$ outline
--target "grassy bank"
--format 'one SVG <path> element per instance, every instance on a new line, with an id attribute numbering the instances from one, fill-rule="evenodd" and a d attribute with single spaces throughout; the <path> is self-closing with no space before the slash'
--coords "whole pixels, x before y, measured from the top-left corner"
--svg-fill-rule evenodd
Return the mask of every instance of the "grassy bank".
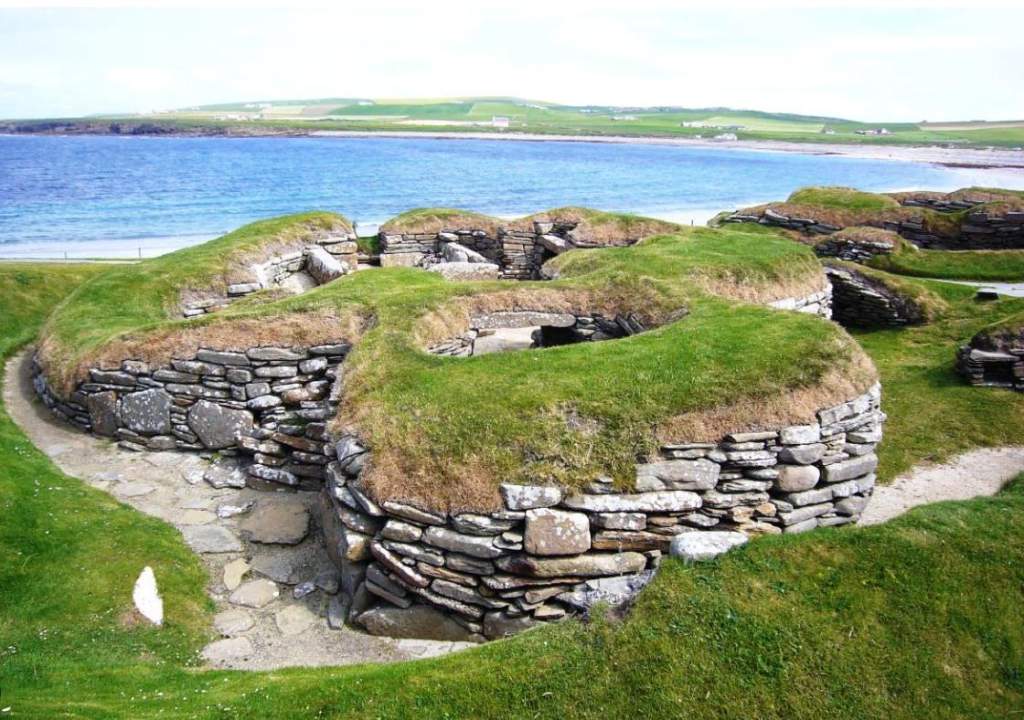
<path id="1" fill-rule="evenodd" d="M 321 668 L 254 673 L 197 671 L 187 663 L 206 635 L 202 572 L 175 532 L 62 475 L 30 444 L 0 408 L 0 687 L 11 718 L 472 718 L 746 717 L 790 719 L 851 718 L 1006 718 L 1024 705 L 1024 627 L 1020 622 L 1021 588 L 1024 584 L 1024 494 L 1020 483 L 996 498 L 922 508 L 885 526 L 763 539 L 710 565 L 690 568 L 670 561 L 625 622 L 551 626 L 448 658 L 382 667 Z M 964 288 L 932 286 L 951 305 L 933 327 L 858 334 L 882 371 L 889 425 L 882 451 L 884 476 L 901 466 L 969 445 L 1021 441 L 1021 399 L 1013 393 L 964 387 L 950 371 L 951 345 L 999 317 L 1024 310 L 1020 300 L 975 305 Z M 50 265 L 14 282 L 0 267 L 0 352 L 5 356 L 38 328 L 45 311 L 86 274 L 104 269 Z M 126 621 L 131 583 L 143 563 L 156 567 L 168 613 L 168 625 L 159 631 Z"/>
<path id="2" fill-rule="evenodd" d="M 812 144 L 833 143 L 868 145 L 950 145 L 958 147 L 1019 147 L 1024 145 L 1024 121 L 995 123 L 975 122 L 934 124 L 914 123 L 858 122 L 839 118 L 719 108 L 576 106 L 519 99 L 482 97 L 478 98 L 363 100 L 337 98 L 276 101 L 258 108 L 252 103 L 219 104 L 154 115 L 10 122 L 6 129 L 31 128 L 51 132 L 71 124 L 97 132 L 142 133 L 161 134 L 168 132 L 251 135 L 256 134 L 305 134 L 321 130 L 381 131 L 467 133 L 526 133 L 544 135 L 607 136 L 709 139 L 726 132 L 742 140 L 771 140 Z M 506 119 L 500 128 L 493 122 L 496 117 Z"/>
<path id="3" fill-rule="evenodd" d="M 877 256 L 869 262 L 870 266 L 893 273 L 918 277 L 967 280 L 1020 282 L 1024 280 L 1024 250 L 987 250 L 969 251 L 917 250 L 903 249 L 888 255 Z"/>

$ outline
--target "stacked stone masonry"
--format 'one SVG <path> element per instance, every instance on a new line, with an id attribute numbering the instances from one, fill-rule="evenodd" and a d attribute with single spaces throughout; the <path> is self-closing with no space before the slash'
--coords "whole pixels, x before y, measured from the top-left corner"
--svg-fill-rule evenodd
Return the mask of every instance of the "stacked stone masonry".
<path id="1" fill-rule="evenodd" d="M 985 350 L 973 347 L 969 344 L 960 347 L 957 353 L 956 369 L 971 385 L 1012 389 L 1024 393 L 1024 347 L 1014 347 L 1003 350 Z"/>
<path id="2" fill-rule="evenodd" d="M 879 408 L 879 386 L 850 401 L 818 412 L 816 423 L 756 432 L 734 432 L 717 442 L 666 444 L 651 461 L 636 465 L 633 486 L 627 493 L 616 489 L 609 478 L 599 477 L 580 492 L 552 486 L 501 485 L 503 507 L 497 512 L 449 514 L 397 501 L 374 502 L 362 486 L 359 475 L 370 460 L 370 452 L 353 436 L 338 441 L 321 498 L 321 522 L 330 555 L 341 571 L 349 621 L 381 634 L 414 633 L 425 637 L 478 640 L 501 637 L 542 623 L 585 612 L 596 603 L 625 604 L 652 576 L 675 536 L 685 533 L 730 530 L 750 535 L 792 533 L 856 522 L 872 493 L 884 415 Z"/>
<path id="3" fill-rule="evenodd" d="M 852 269 L 826 266 L 833 293 L 833 319 L 845 327 L 897 327 L 924 322 L 924 315 L 919 305 L 911 299 L 893 291 L 884 284 Z"/>
<path id="4" fill-rule="evenodd" d="M 52 391 L 38 362 L 33 376 L 37 392 L 55 413 L 85 431 L 117 439 L 125 449 L 211 451 L 245 458 L 241 466 L 213 464 L 205 479 L 215 485 L 319 491 L 320 523 L 329 555 L 341 571 L 345 616 L 371 633 L 448 640 L 480 640 L 500 637 L 567 616 L 587 613 L 595 603 L 625 605 L 652 577 L 673 539 L 681 534 L 725 530 L 751 535 L 795 532 L 856 522 L 872 492 L 883 421 L 878 385 L 851 401 L 817 412 L 816 423 L 728 435 L 715 442 L 683 442 L 664 445 L 656 456 L 638 465 L 629 491 L 618 490 L 609 478 L 597 477 L 581 492 L 546 486 L 501 485 L 502 508 L 498 512 L 449 514 L 396 501 L 375 502 L 360 480 L 372 454 L 355 436 L 330 437 L 326 422 L 337 413 L 340 387 L 336 380 L 350 347 L 342 342 L 311 347 L 258 347 L 241 350 L 204 349 L 156 368 L 130 358 L 114 368 L 94 368 L 65 400 Z M 581 244 L 572 237 L 573 226 L 536 222 L 533 233 L 468 231 L 384 237 L 382 265 L 494 265 L 505 278 L 537 279 L 544 259 Z M 516 311 L 473 317 L 467 332 L 429 350 L 443 355 L 478 354 L 497 330 L 528 329 L 526 348 L 623 337 L 649 330 L 636 316 Z M 314 247 L 276 258 L 254 270 L 253 287 L 231 286 L 231 298 L 284 282 L 301 271 L 324 283 L 324 258 L 354 254 L 351 240 L 325 238 Z M 832 289 L 826 281 L 822 291 L 772 302 L 772 307 L 831 317 Z"/>
<path id="5" fill-rule="evenodd" d="M 992 213 L 980 210 L 966 215 L 955 236 L 943 236 L 927 231 L 923 222 L 909 219 L 896 221 L 888 220 L 867 224 L 895 232 L 905 239 L 922 248 L 967 250 L 1024 248 L 1024 212 Z M 735 213 L 724 218 L 725 223 L 753 222 L 795 231 L 808 235 L 829 235 L 838 231 L 841 227 L 809 218 L 785 215 L 770 208 L 765 208 L 758 214 Z"/>
<path id="6" fill-rule="evenodd" d="M 480 262 L 494 265 L 496 277 L 504 279 L 528 280 L 541 278 L 540 270 L 545 261 L 554 256 L 575 248 L 598 247 L 594 243 L 586 241 L 575 233 L 577 223 L 536 221 L 530 231 L 503 227 L 495 230 L 473 229 L 454 229 L 431 233 L 381 233 L 381 266 L 431 266 L 448 262 Z M 451 251 L 446 251 L 450 244 L 480 256 L 479 258 L 453 259 Z"/>
<path id="7" fill-rule="evenodd" d="M 182 315 L 187 318 L 196 317 L 222 309 L 231 303 L 255 292 L 269 288 L 293 286 L 294 291 L 302 291 L 309 287 L 323 284 L 356 270 L 358 266 L 358 255 L 355 235 L 323 232 L 308 239 L 309 244 L 292 251 L 272 257 L 251 267 L 251 280 L 229 284 L 224 295 L 208 295 L 190 299 L 182 303 Z"/>
<path id="8" fill-rule="evenodd" d="M 38 394 L 54 413 L 85 431 L 117 439 L 126 450 L 215 450 L 227 455 L 238 451 L 253 456 L 247 477 L 224 477 L 224 484 L 248 485 L 266 489 L 284 486 L 315 490 L 322 486 L 325 465 L 332 459 L 333 447 L 327 436 L 326 421 L 336 413 L 335 377 L 351 346 L 341 342 L 304 348 L 257 347 L 241 352 L 200 349 L 194 358 L 172 360 L 169 365 L 154 367 L 137 360 L 124 360 L 117 369 L 90 369 L 88 381 L 80 383 L 66 401 L 51 390 L 37 362 L 33 379 Z"/>

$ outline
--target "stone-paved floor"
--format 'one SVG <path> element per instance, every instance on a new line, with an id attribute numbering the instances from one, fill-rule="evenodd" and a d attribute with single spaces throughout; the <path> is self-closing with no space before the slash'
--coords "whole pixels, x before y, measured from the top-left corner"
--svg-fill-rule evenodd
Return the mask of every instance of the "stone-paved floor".
<path id="1" fill-rule="evenodd" d="M 202 479 L 211 462 L 193 453 L 163 452 L 137 453 L 119 449 L 114 442 L 84 434 L 57 420 L 35 397 L 29 375 L 31 352 L 24 352 L 8 361 L 3 390 L 7 410 L 25 433 L 63 472 L 107 492 L 124 503 L 175 526 L 204 563 L 211 579 L 206 589 L 218 608 L 212 632 L 220 636 L 203 650 L 203 658 L 213 667 L 252 670 L 375 662 L 391 662 L 439 655 L 472 646 L 466 643 L 390 639 L 371 636 L 347 627 L 335 630 L 328 627 L 325 616 L 329 597 L 321 588 L 300 599 L 293 598 L 293 587 L 332 569 L 312 521 L 306 522 L 315 493 L 272 493 L 226 487 L 218 490 Z M 218 517 L 217 509 L 226 506 L 243 507 L 253 503 L 247 511 L 227 518 Z M 252 541 L 261 534 L 264 540 L 302 540 L 294 544 Z M 122 581 L 129 589 L 135 582 L 138 572 Z M 259 528 L 247 529 L 247 522 L 260 518 Z"/>

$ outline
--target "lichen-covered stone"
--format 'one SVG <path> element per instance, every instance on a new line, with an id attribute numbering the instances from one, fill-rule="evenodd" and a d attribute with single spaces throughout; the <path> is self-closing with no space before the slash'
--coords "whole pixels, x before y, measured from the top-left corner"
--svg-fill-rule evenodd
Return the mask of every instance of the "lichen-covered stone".
<path id="1" fill-rule="evenodd" d="M 234 446 L 238 436 L 251 432 L 253 425 L 253 414 L 247 410 L 229 408 L 207 400 L 198 400 L 188 412 L 188 425 L 206 448 L 213 449 L 221 449 Z"/>
<path id="2" fill-rule="evenodd" d="M 171 395 L 163 389 L 155 388 L 124 395 L 121 399 L 119 412 L 121 423 L 126 427 L 139 434 L 167 434 L 171 432 L 170 412 L 173 402 Z"/>
<path id="3" fill-rule="evenodd" d="M 524 547 L 528 553 L 545 556 L 552 555 L 574 555 L 588 551 L 591 545 L 590 524 L 586 514 L 541 508 L 527 511 L 525 520 Z"/>

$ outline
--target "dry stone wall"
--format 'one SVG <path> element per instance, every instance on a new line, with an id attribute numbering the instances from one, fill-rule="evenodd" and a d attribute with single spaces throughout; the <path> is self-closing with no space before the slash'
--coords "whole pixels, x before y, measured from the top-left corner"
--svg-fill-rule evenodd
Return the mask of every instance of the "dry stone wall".
<path id="1" fill-rule="evenodd" d="M 929 231 L 922 220 L 912 219 L 867 221 L 863 224 L 895 232 L 905 239 L 922 248 L 962 250 L 1024 248 L 1024 211 L 991 212 L 982 209 L 967 213 L 957 229 L 947 235 Z M 755 222 L 761 224 L 795 231 L 807 235 L 830 235 L 841 230 L 840 226 L 818 221 L 810 217 L 789 216 L 768 207 L 755 214 L 743 212 L 734 213 L 723 218 L 721 222 L 730 223 Z"/>
<path id="2" fill-rule="evenodd" d="M 34 382 L 38 394 L 54 413 L 85 431 L 117 439 L 128 450 L 181 450 L 251 453 L 254 462 L 248 467 L 248 478 L 232 477 L 223 482 L 264 488 L 293 487 L 313 490 L 322 487 L 325 466 L 332 458 L 333 446 L 327 439 L 326 422 L 336 412 L 337 400 L 334 388 L 338 367 L 351 349 L 345 342 L 303 348 L 255 347 L 242 352 L 202 349 L 192 358 L 171 360 L 167 366 L 154 367 L 137 360 L 124 360 L 118 368 L 90 369 L 88 380 L 79 384 L 67 400 L 52 391 L 39 364 L 35 363 Z"/>
<path id="3" fill-rule="evenodd" d="M 182 315 L 187 318 L 196 317 L 222 309 L 234 301 L 261 290 L 273 287 L 284 287 L 299 291 L 323 284 L 356 270 L 358 265 L 358 255 L 355 234 L 325 233 L 310 239 L 311 244 L 289 252 L 276 255 L 251 267 L 251 280 L 229 284 L 224 295 L 204 294 L 200 297 L 192 297 L 182 303 Z"/>
<path id="4" fill-rule="evenodd" d="M 825 267 L 832 287 L 833 297 L 833 319 L 845 327 L 897 327 L 924 322 L 924 314 L 919 305 L 909 298 L 894 291 L 882 283 L 852 269 L 830 266 Z"/>
<path id="5" fill-rule="evenodd" d="M 501 637 L 545 622 L 587 612 L 597 601 L 622 606 L 649 580 L 675 537 L 685 534 L 729 530 L 749 535 L 789 533 L 856 522 L 873 491 L 884 414 L 880 409 L 880 389 L 877 385 L 852 401 L 818 411 L 816 423 L 755 432 L 735 432 L 716 442 L 666 444 L 655 457 L 636 466 L 633 487 L 625 493 L 600 476 L 580 492 L 553 486 L 501 485 L 502 508 L 496 512 L 451 514 L 396 501 L 374 502 L 359 479 L 370 460 L 370 451 L 353 436 L 338 441 L 320 502 L 321 522 L 330 555 L 340 570 L 349 620 L 376 634 L 471 640 Z"/>
<path id="6" fill-rule="evenodd" d="M 505 279 L 528 280 L 541 278 L 540 268 L 547 259 L 574 248 L 598 246 L 578 236 L 575 232 L 578 223 L 535 221 L 530 230 L 503 227 L 495 229 L 453 229 L 432 233 L 400 233 L 381 231 L 381 266 L 426 266 L 462 261 L 452 258 L 448 245 L 455 245 L 479 254 L 482 260 L 497 267 L 496 276 Z"/>

